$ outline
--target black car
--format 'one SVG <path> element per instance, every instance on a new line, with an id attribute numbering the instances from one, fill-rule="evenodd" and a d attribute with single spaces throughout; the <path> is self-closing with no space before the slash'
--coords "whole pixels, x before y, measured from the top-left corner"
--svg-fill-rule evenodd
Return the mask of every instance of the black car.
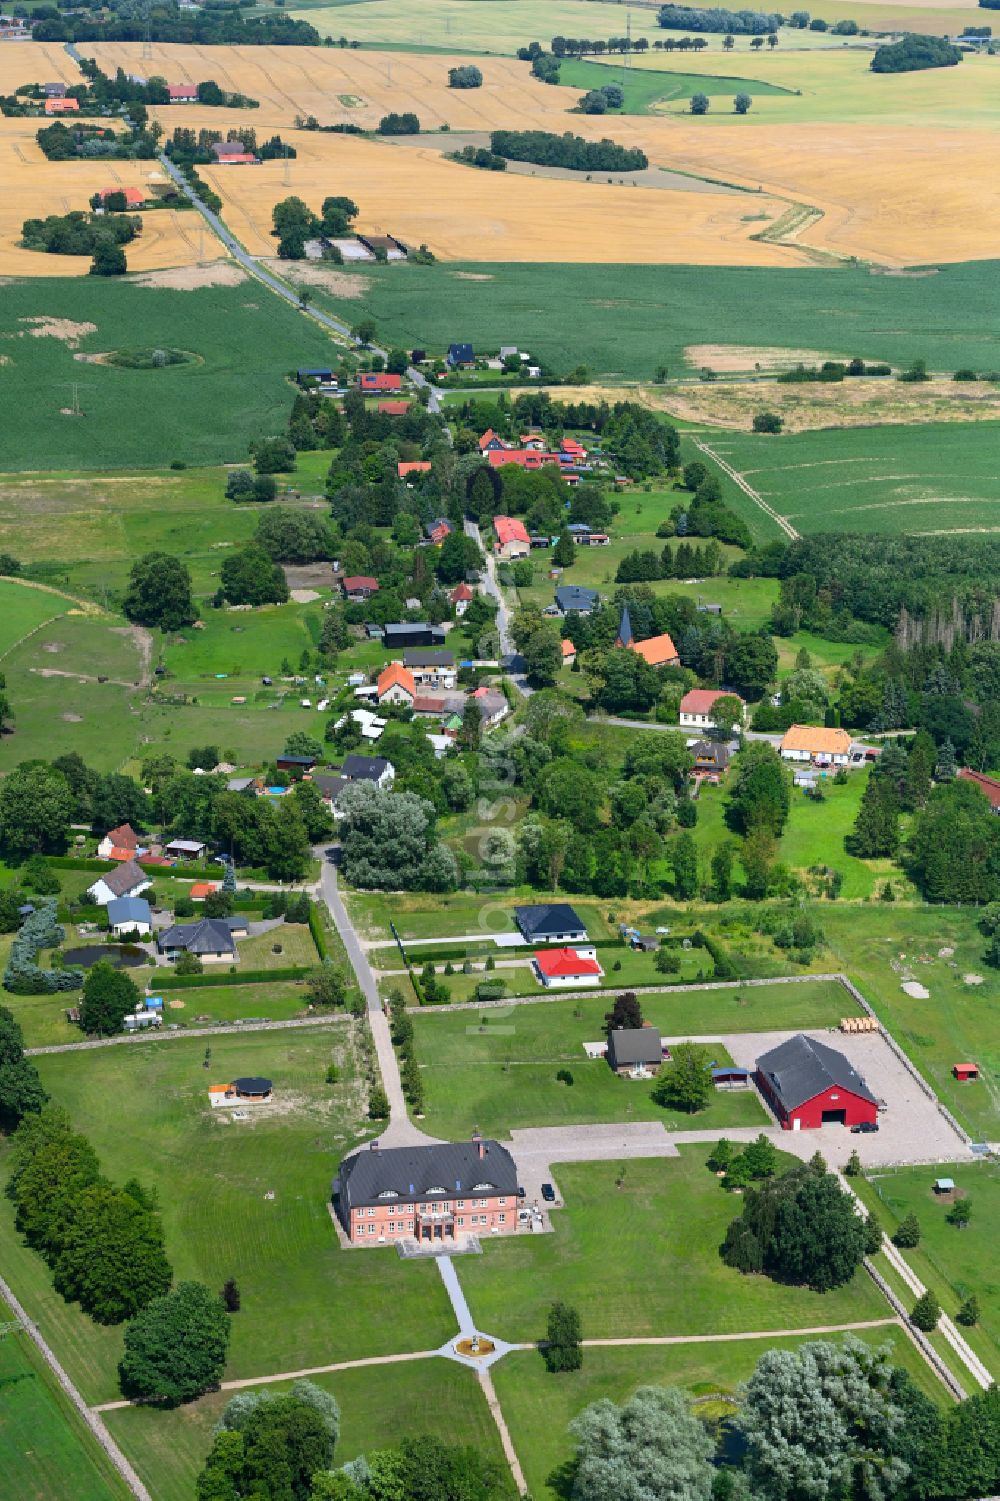
<path id="1" fill-rule="evenodd" d="M 556 1196 L 552 1183 L 544 1182 L 541 1186 L 541 1193 L 542 1197 L 545 1201 L 550 1203 L 555 1202 Z"/>
<path id="2" fill-rule="evenodd" d="M 518 1197 L 522 1199 L 526 1198 L 526 1191 L 523 1186 L 519 1186 L 517 1191 L 518 1193 Z"/>
<path id="3" fill-rule="evenodd" d="M 879 1126 L 877 1121 L 867 1121 L 856 1124 L 850 1128 L 852 1134 L 871 1134 L 879 1131 Z"/>

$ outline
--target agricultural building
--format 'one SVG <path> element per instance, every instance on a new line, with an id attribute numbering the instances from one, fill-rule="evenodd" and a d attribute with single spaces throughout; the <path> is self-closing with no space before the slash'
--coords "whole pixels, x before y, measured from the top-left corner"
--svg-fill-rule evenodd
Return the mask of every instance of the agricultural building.
<path id="1" fill-rule="evenodd" d="M 366 601 L 379 590 L 379 582 L 374 576 L 345 576 L 340 580 L 341 586 L 348 601 L 358 603 Z"/>
<path id="2" fill-rule="evenodd" d="M 407 254 L 406 246 L 400 241 L 391 235 L 372 235 L 359 233 L 356 239 L 377 259 L 382 252 L 388 261 L 398 261 L 406 258 Z"/>
<path id="3" fill-rule="evenodd" d="M 469 1235 L 514 1233 L 517 1228 L 518 1187 L 516 1166 L 509 1152 L 496 1141 L 477 1137 L 470 1141 L 383 1149 L 376 1141 L 342 1162 L 334 1188 L 334 1200 L 339 1222 L 352 1243 L 371 1246 L 412 1239 L 424 1245 L 445 1244 Z"/>
<path id="4" fill-rule="evenodd" d="M 576 662 L 576 648 L 573 642 L 567 638 L 563 638 L 561 645 L 563 664 L 570 667 Z"/>
<path id="5" fill-rule="evenodd" d="M 958 777 L 971 782 L 979 788 L 987 798 L 994 813 L 1000 813 L 1000 780 L 985 775 L 967 768 L 961 768 L 958 772 Z"/>
<path id="6" fill-rule="evenodd" d="M 387 650 L 396 650 L 412 647 L 433 647 L 442 646 L 445 640 L 445 632 L 440 628 L 425 622 L 388 623 L 383 630 L 383 641 Z"/>
<path id="7" fill-rule="evenodd" d="M 446 361 L 451 368 L 456 368 L 474 365 L 475 361 L 473 346 L 469 343 L 453 343 L 449 346 L 446 356 Z"/>
<path id="8" fill-rule="evenodd" d="M 101 189 L 99 195 L 103 204 L 109 196 L 116 194 L 122 194 L 126 200 L 126 209 L 141 209 L 146 201 L 146 195 L 140 188 L 129 186 L 119 186 L 115 185 Z"/>
<path id="9" fill-rule="evenodd" d="M 46 116 L 55 116 L 63 114 L 78 113 L 80 108 L 79 102 L 75 97 L 70 96 L 61 98 L 49 98 L 44 101 L 44 112 Z"/>
<path id="10" fill-rule="evenodd" d="M 166 845 L 163 852 L 168 858 L 193 859 L 199 859 L 204 856 L 206 849 L 205 843 L 199 840 L 177 839 Z"/>
<path id="11" fill-rule="evenodd" d="M 762 1094 L 785 1130 L 813 1129 L 828 1124 L 852 1125 L 877 1122 L 878 1101 L 845 1056 L 824 1043 L 800 1033 L 759 1057 L 756 1064 L 756 1080 Z"/>

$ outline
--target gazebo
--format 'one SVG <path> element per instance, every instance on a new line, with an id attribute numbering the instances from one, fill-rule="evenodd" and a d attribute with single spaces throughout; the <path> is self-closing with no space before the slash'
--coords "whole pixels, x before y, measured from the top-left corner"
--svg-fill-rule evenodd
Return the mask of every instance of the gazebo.
<path id="1" fill-rule="evenodd" d="M 260 1102 L 271 1098 L 272 1088 L 272 1080 L 262 1076 L 247 1076 L 234 1079 L 231 1085 L 238 1099 Z"/>

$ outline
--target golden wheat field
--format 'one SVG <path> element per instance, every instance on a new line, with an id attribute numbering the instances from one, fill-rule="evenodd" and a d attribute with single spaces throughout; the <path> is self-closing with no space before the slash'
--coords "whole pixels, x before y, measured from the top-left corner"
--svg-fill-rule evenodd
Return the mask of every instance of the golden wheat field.
<path id="1" fill-rule="evenodd" d="M 89 208 L 89 198 L 104 187 L 132 186 L 150 188 L 149 175 L 161 176 L 157 162 L 106 161 L 48 162 L 35 141 L 38 120 L 0 118 L 0 275 L 59 276 L 86 275 L 90 267 L 89 257 L 55 256 L 19 248 L 23 220 Z M 156 210 L 143 216 L 143 233 L 126 251 L 130 269 L 139 271 L 186 265 L 193 261 L 228 258 L 228 254 L 193 211 Z"/>
<path id="2" fill-rule="evenodd" d="M 540 84 L 526 64 L 509 57 L 481 58 L 484 87 L 463 92 L 447 88 L 447 68 L 468 58 L 334 49 L 154 45 L 152 59 L 143 60 L 141 43 L 85 45 L 104 69 L 164 76 L 169 82 L 213 80 L 260 100 L 260 108 L 242 113 L 194 106 L 163 107 L 154 112 L 168 133 L 176 124 L 221 129 L 252 123 L 260 137 L 280 131 L 299 152 L 295 162 L 205 169 L 232 229 L 254 254 L 273 250 L 269 218 L 274 202 L 295 192 L 316 207 L 327 194 L 347 193 L 360 204 L 359 228 L 429 245 L 440 258 L 796 266 L 809 264 L 817 252 L 861 257 L 892 266 L 973 259 L 1000 236 L 1000 198 L 983 190 L 992 180 L 1000 112 L 1000 64 L 989 58 L 966 59 L 960 69 L 882 79 L 868 74 L 863 53 L 739 54 L 725 59 L 726 71 L 752 79 L 753 73 L 800 93 L 761 97 L 744 120 L 715 105 L 707 118 L 694 119 L 677 100 L 662 114 L 601 117 L 570 114 L 580 90 Z M 448 134 L 410 145 L 294 130 L 295 116 L 315 115 L 321 123 L 352 122 L 370 130 L 388 110 L 413 110 L 426 130 L 485 133 L 501 126 L 536 127 L 643 146 L 652 165 L 741 184 L 754 194 L 687 191 L 675 177 L 663 191 L 614 183 L 479 172 L 447 161 Z M 22 218 L 81 206 L 99 186 L 142 182 L 143 164 L 46 163 L 33 143 L 37 120 L 0 121 L 0 273 L 53 274 L 53 259 L 16 249 Z M 147 214 L 144 239 L 129 251 L 129 266 L 152 268 L 210 258 L 221 252 L 193 215 Z M 74 79 L 73 65 L 61 47 L 49 45 L 0 48 L 0 90 L 50 78 Z M 791 228 L 789 244 L 762 243 L 752 237 L 802 204 L 818 211 Z M 693 72 L 721 69 L 721 59 L 692 55 L 677 65 Z M 67 262 L 58 272 L 87 270 Z"/>

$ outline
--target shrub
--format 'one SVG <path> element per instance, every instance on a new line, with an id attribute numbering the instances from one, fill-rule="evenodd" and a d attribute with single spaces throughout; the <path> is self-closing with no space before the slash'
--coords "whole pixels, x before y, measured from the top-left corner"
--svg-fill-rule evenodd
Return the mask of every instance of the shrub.
<path id="1" fill-rule="evenodd" d="M 941 1313 L 940 1305 L 932 1292 L 927 1290 L 917 1301 L 912 1310 L 911 1319 L 915 1327 L 922 1332 L 930 1334 L 937 1326 Z"/>

